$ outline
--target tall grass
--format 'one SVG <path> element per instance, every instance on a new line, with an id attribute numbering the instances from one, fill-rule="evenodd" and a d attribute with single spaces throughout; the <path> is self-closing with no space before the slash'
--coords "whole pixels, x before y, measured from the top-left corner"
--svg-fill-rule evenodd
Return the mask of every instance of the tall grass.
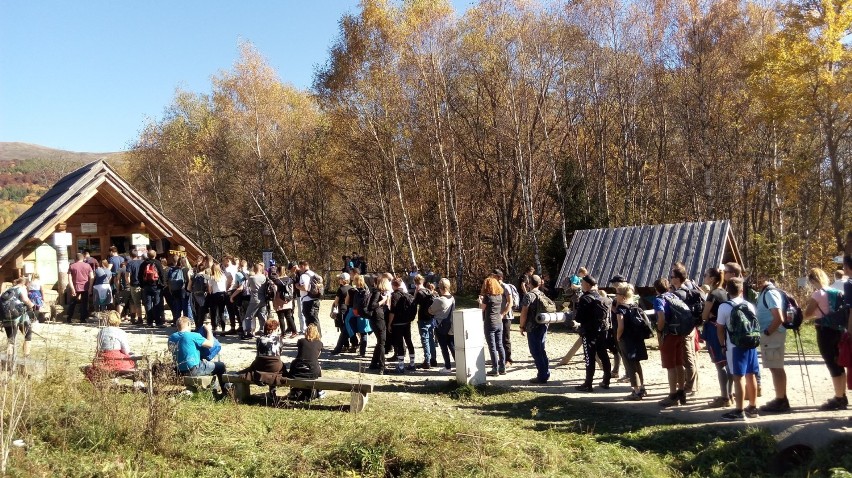
<path id="1" fill-rule="evenodd" d="M 28 451 L 11 457 L 10 476 L 132 476 L 136 477 L 179 476 L 438 477 L 580 476 L 584 477 L 759 476 L 768 473 L 775 453 L 773 437 L 758 429 L 736 430 L 662 423 L 656 418 L 620 412 L 613 417 L 612 409 L 556 396 L 489 387 L 476 389 L 441 386 L 376 391 L 365 413 L 348 414 L 348 394 L 332 394 L 319 402 L 275 407 L 216 402 L 208 392 L 185 398 L 165 388 L 153 398 L 108 386 L 97 388 L 81 379 L 79 372 L 56 373 L 33 385 L 31 404 L 24 417 Z M 826 476 L 830 466 L 844 466 L 834 458 L 818 456 L 817 461 L 789 471 L 791 477 L 811 472 L 815 476 Z M 851 446 L 840 444 L 834 452 L 852 457 Z M 156 406 L 156 429 L 151 431 L 150 404 Z"/>

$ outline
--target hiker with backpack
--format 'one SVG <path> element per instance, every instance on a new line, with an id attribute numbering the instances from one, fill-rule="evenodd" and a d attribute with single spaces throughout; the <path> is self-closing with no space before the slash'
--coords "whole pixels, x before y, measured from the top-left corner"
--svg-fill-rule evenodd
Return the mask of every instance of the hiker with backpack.
<path id="1" fill-rule="evenodd" d="M 693 318 L 696 322 L 700 321 L 704 306 L 704 300 L 699 289 L 688 278 L 685 266 L 677 261 L 670 270 L 670 281 L 673 292 L 690 308 Z M 693 328 L 685 337 L 684 344 L 684 363 L 685 375 L 684 390 L 687 395 L 692 396 L 698 392 L 698 379 L 696 357 L 696 351 L 698 347 L 698 338 Z"/>
<path id="2" fill-rule="evenodd" d="M 418 309 L 417 316 L 417 323 L 423 349 L 424 353 L 424 358 L 421 368 L 428 370 L 437 365 L 436 349 L 436 345 L 434 333 L 434 320 L 428 311 L 435 297 L 434 293 L 424 286 L 425 280 L 423 275 L 417 274 L 414 278 L 414 298 Z"/>
<path id="3" fill-rule="evenodd" d="M 346 322 L 348 314 L 349 308 L 347 300 L 352 287 L 350 284 L 351 275 L 347 272 L 342 272 L 337 276 L 338 282 L 338 287 L 329 317 L 334 320 L 335 326 L 339 332 L 338 341 L 330 355 L 337 355 L 341 353 L 344 348 L 348 348 L 350 342 L 354 337 L 355 341 L 352 345 L 353 349 L 357 344 L 357 339 L 354 334 L 350 336 Z"/>
<path id="4" fill-rule="evenodd" d="M 238 289 L 233 293 L 247 292 L 248 299 L 244 316 L 242 321 L 243 327 L 243 331 L 242 339 L 249 340 L 254 338 L 256 328 L 259 333 L 263 333 L 268 313 L 268 299 L 267 295 L 268 287 L 268 280 L 265 274 L 265 268 L 263 262 L 258 262 L 253 266 L 252 272 Z"/>
<path id="5" fill-rule="evenodd" d="M 369 334 L 373 332 L 371 323 L 372 311 L 370 304 L 372 297 L 372 293 L 367 286 L 364 276 L 359 273 L 355 270 L 352 276 L 351 285 L 344 303 L 348 308 L 347 315 L 344 320 L 347 332 L 351 338 L 352 347 L 358 347 L 358 353 L 360 357 L 366 357 L 367 343 L 367 338 Z"/>
<path id="6" fill-rule="evenodd" d="M 315 324 L 321 333 L 319 318 L 320 301 L 324 291 L 324 286 L 322 277 L 311 270 L 308 261 L 303 260 L 299 262 L 300 277 L 297 287 L 300 292 L 300 296 L 301 312 L 304 319 L 304 325 Z"/>
<path id="7" fill-rule="evenodd" d="M 94 309 L 98 312 L 102 312 L 110 309 L 113 304 L 113 295 L 111 283 L 112 281 L 112 274 L 108 260 L 103 259 L 98 267 L 94 270 L 94 277 L 92 284 L 91 294 L 93 298 L 93 303 Z"/>
<path id="8" fill-rule="evenodd" d="M 455 300 L 451 292 L 451 285 L 449 279 L 443 278 L 438 281 L 438 295 L 433 301 L 428 311 L 435 321 L 435 336 L 441 351 L 444 363 L 443 373 L 449 374 L 452 373 L 451 356 L 454 361 L 454 351 L 453 315 L 455 304 Z"/>
<path id="9" fill-rule="evenodd" d="M 275 311 L 280 324 L 286 324 L 281 334 L 281 338 L 293 338 L 297 336 L 297 331 L 294 319 L 294 304 L 295 306 L 293 280 L 289 275 L 287 270 L 283 265 L 278 267 L 277 274 L 270 275 L 270 280 L 274 288 L 274 292 L 271 297 L 273 310 Z"/>
<path id="10" fill-rule="evenodd" d="M 653 310 L 655 311 L 662 367 L 667 370 L 667 378 L 669 386 L 669 394 L 657 403 L 664 408 L 679 404 L 683 405 L 687 403 L 684 387 L 685 372 L 684 368 L 685 358 L 685 349 L 684 342 L 693 324 L 688 307 L 677 296 L 670 292 L 668 279 L 661 278 L 654 281 L 654 288 L 657 294 L 653 302 Z M 683 322 L 688 319 L 688 326 Z"/>
<path id="11" fill-rule="evenodd" d="M 757 383 L 756 376 L 760 373 L 757 355 L 757 348 L 761 340 L 759 323 L 754 306 L 744 299 L 744 281 L 740 278 L 733 278 L 725 282 L 725 289 L 731 299 L 719 305 L 716 319 L 717 335 L 718 341 L 723 344 L 722 349 L 724 351 L 733 376 L 735 409 L 722 415 L 723 420 L 741 420 L 758 417 L 759 413 L 756 405 L 757 395 Z M 745 399 L 750 403 L 748 407 L 743 407 Z M 745 377 L 745 386 L 742 384 Z"/>
<path id="12" fill-rule="evenodd" d="M 714 398 L 708 405 L 712 408 L 725 408 L 731 406 L 733 391 L 733 376 L 730 371 L 726 355 L 723 351 L 723 342 L 720 342 L 717 327 L 718 310 L 721 305 L 729 300 L 728 293 L 723 286 L 722 270 L 712 267 L 706 270 L 704 274 L 704 283 L 710 290 L 707 297 L 702 315 L 703 323 L 701 334 L 710 358 L 716 369 L 720 391 L 720 395 Z"/>
<path id="13" fill-rule="evenodd" d="M 142 289 L 138 279 L 139 273 L 143 260 L 141 256 L 135 256 L 127 262 L 125 269 L 125 280 L 129 287 L 130 297 L 130 311 L 131 323 L 135 325 L 141 325 L 143 322 L 143 307 L 144 303 L 142 297 Z M 69 321 L 71 316 L 69 314 Z"/>
<path id="14" fill-rule="evenodd" d="M 502 270 L 498 269 L 493 269 L 492 274 L 500 283 L 504 290 L 503 295 L 503 299 L 506 311 L 502 316 L 503 336 L 503 345 L 505 352 L 505 363 L 507 367 L 512 365 L 512 350 L 510 333 L 514 310 L 520 310 L 520 297 L 517 288 L 513 285 L 503 281 L 504 277 Z"/>
<path id="15" fill-rule="evenodd" d="M 619 344 L 619 349 L 624 353 L 623 362 L 632 390 L 631 394 L 627 396 L 626 400 L 638 401 L 647 396 L 641 362 L 648 359 L 647 350 L 645 344 L 646 339 L 653 337 L 653 326 L 643 310 L 636 304 L 637 298 L 632 285 L 628 283 L 616 288 L 616 339 Z"/>
<path id="16" fill-rule="evenodd" d="M 189 300 L 191 283 L 190 285 L 191 270 L 186 258 L 173 255 L 171 258 L 171 264 L 167 271 L 167 282 L 169 294 L 169 306 L 172 313 L 172 325 L 176 327 L 176 321 L 182 314 L 193 320 L 193 317 Z"/>
<path id="17" fill-rule="evenodd" d="M 382 276 L 373 275 L 374 287 L 370 292 L 370 300 L 367 309 L 370 316 L 370 325 L 376 338 L 376 343 L 370 365 L 368 369 L 377 371 L 380 374 L 384 374 L 386 359 L 386 343 L 388 340 L 388 330 L 387 317 L 389 308 L 391 288 L 391 284 L 389 280 Z"/>
<path id="18" fill-rule="evenodd" d="M 161 262 L 156 259 L 157 253 L 152 249 L 147 252 L 147 258 L 141 264 L 138 274 L 138 281 L 141 285 L 147 323 L 150 328 L 156 326 L 161 328 L 165 327 L 163 314 L 164 308 L 164 303 L 162 292 L 166 285 L 165 280 L 165 274 Z"/>
<path id="19" fill-rule="evenodd" d="M 10 360 L 15 354 L 15 346 L 18 333 L 24 334 L 24 342 L 22 352 L 24 359 L 30 355 L 30 343 L 32 339 L 32 326 L 28 311 L 33 308 L 33 304 L 28 297 L 25 277 L 19 277 L 14 282 L 12 286 L 0 295 L 0 312 L 2 312 L 3 327 L 7 338 L 6 358 Z M 83 261 L 84 266 L 89 267 Z"/>
<path id="20" fill-rule="evenodd" d="M 762 287 L 757 299 L 756 312 L 762 334 L 759 353 L 762 362 L 762 366 L 770 370 L 775 391 L 775 398 L 760 407 L 760 411 L 766 413 L 787 413 L 791 411 L 787 394 L 787 377 L 784 367 L 784 361 L 786 338 L 786 329 L 783 325 L 785 320 L 788 302 L 785 293 L 776 287 L 772 279 L 763 277 L 757 282 Z"/>
<path id="21" fill-rule="evenodd" d="M 553 302 L 540 291 L 541 278 L 534 274 L 529 277 L 529 290 L 521 300 L 521 311 L 520 326 L 521 336 L 526 335 L 530 352 L 536 367 L 536 376 L 528 381 L 534 384 L 546 384 L 550 377 L 549 363 L 546 351 L 546 337 L 549 325 L 539 323 L 535 320 L 539 313 L 547 312 Z M 555 306 L 550 312 L 555 311 Z"/>
<path id="22" fill-rule="evenodd" d="M 411 336 L 411 323 L 416 315 L 416 306 L 413 296 L 405 291 L 403 279 L 396 278 L 391 281 L 392 292 L 390 300 L 390 311 L 388 317 L 388 326 L 395 356 L 397 360 L 396 373 L 402 373 L 406 370 L 412 371 L 416 370 L 415 361 L 415 353 Z M 406 350 L 408 351 L 409 364 L 405 366 Z"/>
<path id="23" fill-rule="evenodd" d="M 838 364 L 839 346 L 843 335 L 846 331 L 849 314 L 849 309 L 844 307 L 844 292 L 828 286 L 829 279 L 825 271 L 819 268 L 812 268 L 807 275 L 809 283 L 814 290 L 804 311 L 804 318 L 815 319 L 817 345 L 831 377 L 835 395 L 820 406 L 820 410 L 826 411 L 843 410 L 848 409 L 848 400 L 845 392 L 846 384 L 846 370 Z M 831 321 L 830 317 L 838 317 L 844 320 Z"/>
<path id="24" fill-rule="evenodd" d="M 586 373 L 584 382 L 574 388 L 581 392 L 594 392 L 593 381 L 596 368 L 596 356 L 601 362 L 604 375 L 600 387 L 607 390 L 610 386 L 611 374 L 612 370 L 610 360 L 606 346 L 607 334 L 611 326 L 611 301 L 604 292 L 598 291 L 596 278 L 590 275 L 585 275 L 581 281 L 582 296 L 578 300 L 575 319 L 580 325 L 579 333 L 582 338 Z"/>
<path id="25" fill-rule="evenodd" d="M 505 363 L 505 352 L 502 341 L 502 317 L 508 309 L 508 304 L 503 301 L 504 290 L 499 281 L 494 276 L 488 276 L 484 282 L 478 300 L 479 305 L 483 312 L 483 320 L 485 337 L 489 352 L 492 367 L 488 374 L 494 376 L 506 374 Z"/>

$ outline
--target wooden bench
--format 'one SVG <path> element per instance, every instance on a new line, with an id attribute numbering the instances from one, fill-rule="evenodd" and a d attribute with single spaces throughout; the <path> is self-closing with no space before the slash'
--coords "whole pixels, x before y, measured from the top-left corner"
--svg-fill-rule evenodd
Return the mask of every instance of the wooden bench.
<path id="1" fill-rule="evenodd" d="M 200 390 L 205 390 L 210 388 L 215 377 L 216 376 L 210 375 L 204 376 L 185 376 L 181 377 L 186 388 L 191 392 L 196 393 Z"/>
<path id="2" fill-rule="evenodd" d="M 316 379 L 302 379 L 286 378 L 282 385 L 294 388 L 313 390 L 326 390 L 350 392 L 350 411 L 354 413 L 363 412 L 368 402 L 368 395 L 373 392 L 374 384 L 354 379 L 324 377 Z M 237 374 L 223 374 L 223 382 L 234 384 L 234 396 L 237 402 L 245 402 L 250 396 L 250 386 L 254 383 Z"/>

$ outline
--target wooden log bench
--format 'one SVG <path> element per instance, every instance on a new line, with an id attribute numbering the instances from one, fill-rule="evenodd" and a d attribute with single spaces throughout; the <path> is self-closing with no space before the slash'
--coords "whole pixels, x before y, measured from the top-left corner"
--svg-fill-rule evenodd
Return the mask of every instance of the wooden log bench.
<path id="1" fill-rule="evenodd" d="M 368 402 L 368 395 L 373 392 L 374 384 L 354 379 L 350 379 L 326 377 L 315 379 L 304 379 L 286 378 L 282 386 L 311 390 L 325 390 L 350 392 L 350 411 L 354 413 L 363 412 Z M 245 379 L 241 374 L 227 373 L 223 375 L 223 382 L 233 384 L 235 401 L 244 402 L 250 397 L 250 387 L 254 382 Z"/>

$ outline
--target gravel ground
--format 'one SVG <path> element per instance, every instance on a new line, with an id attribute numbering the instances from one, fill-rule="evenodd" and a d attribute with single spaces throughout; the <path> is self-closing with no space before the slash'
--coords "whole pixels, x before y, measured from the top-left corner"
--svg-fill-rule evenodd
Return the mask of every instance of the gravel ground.
<path id="1" fill-rule="evenodd" d="M 527 381 L 535 375 L 535 369 L 529 354 L 525 338 L 519 334 L 517 320 L 512 327 L 512 339 L 514 364 L 508 368 L 506 376 L 488 377 L 488 383 L 510 388 L 564 396 L 608 405 L 616 409 L 627 407 L 632 411 L 666 417 L 682 422 L 705 423 L 720 422 L 719 416 L 726 410 L 709 408 L 707 403 L 719 393 L 715 369 L 704 349 L 698 353 L 699 390 L 694 397 L 690 397 L 687 405 L 661 410 L 656 402 L 668 393 L 665 371 L 660 366 L 658 350 L 649 350 L 649 360 L 643 362 L 644 374 L 649 396 L 639 403 L 623 400 L 630 392 L 629 384 L 613 382 L 609 390 L 596 389 L 593 393 L 574 392 L 574 387 L 583 381 L 582 349 L 567 366 L 556 367 L 557 363 L 578 337 L 557 325 L 548 333 L 547 352 L 553 367 L 550 384 L 532 385 Z M 760 417 L 749 422 L 769 426 L 783 439 L 801 434 L 802 423 L 818 422 L 834 433 L 852 436 L 847 418 L 851 411 L 821 412 L 816 407 L 832 395 L 830 376 L 820 357 L 812 355 L 805 358 L 815 398 L 810 396 L 807 376 L 802 377 L 800 363 L 793 348 L 788 342 L 787 354 L 788 396 L 794 412 L 788 414 Z M 379 393 L 403 392 L 407 387 L 451 380 L 451 376 L 441 373 L 441 367 L 398 374 L 365 373 L 369 358 L 360 358 L 352 352 L 330 357 L 329 352 L 336 342 L 338 334 L 329 316 L 332 300 L 323 300 L 320 313 L 325 351 L 321 359 L 325 376 L 353 377 L 360 373 L 379 386 Z M 34 325 L 33 359 L 48 359 L 48 364 L 58 361 L 77 366 L 88 363 L 94 352 L 98 327 L 91 322 L 87 325 L 77 324 L 38 323 Z M 124 325 L 130 337 L 133 353 L 156 354 L 165 352 L 167 337 L 174 329 L 153 329 Z M 238 370 L 248 365 L 255 355 L 253 341 L 241 341 L 233 336 L 220 337 L 223 347 L 220 357 L 230 370 Z M 762 374 L 763 397 L 758 399 L 758 406 L 774 397 L 771 376 L 765 369 Z M 289 363 L 295 354 L 295 339 L 285 340 L 285 361 Z M 413 330 L 418 364 L 423 358 L 417 333 Z M 813 441 L 826 441 L 827 434 L 811 431 Z M 371 339 L 367 357 L 373 349 Z M 596 385 L 603 373 L 598 371 Z"/>

